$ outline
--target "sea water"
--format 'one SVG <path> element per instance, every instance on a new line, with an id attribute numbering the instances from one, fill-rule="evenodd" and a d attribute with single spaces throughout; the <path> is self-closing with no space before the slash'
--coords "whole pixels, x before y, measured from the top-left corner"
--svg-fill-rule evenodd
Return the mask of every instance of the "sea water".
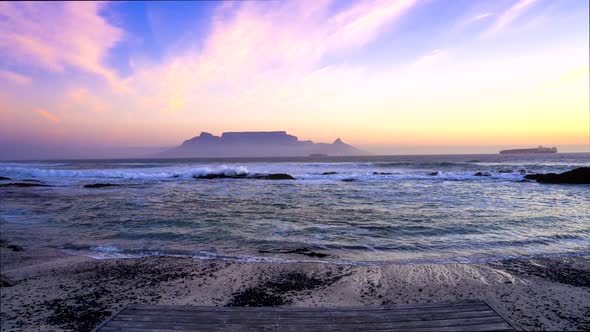
<path id="1" fill-rule="evenodd" d="M 524 181 L 524 173 L 562 172 L 590 164 L 590 154 L 560 154 L 541 155 L 464 155 L 225 159 L 177 159 L 97 160 L 0 163 L 0 176 L 11 177 L 0 184 L 29 179 L 40 181 L 52 187 L 0 187 L 0 228 L 3 238 L 25 246 L 39 248 L 48 247 L 97 258 L 138 257 L 157 255 L 187 256 L 196 258 L 275 262 L 312 261 L 345 264 L 379 264 L 433 262 L 475 262 L 514 257 L 577 255 L 590 253 L 590 185 L 555 185 Z M 296 180 L 226 179 L 194 179 L 210 173 L 245 175 L 257 173 L 288 173 Z M 121 186 L 90 189 L 82 186 L 95 183 L 111 183 Z M 327 254 L 323 257 L 301 255 L 302 252 Z M 474 176 L 478 172 L 487 172 L 491 176 Z"/>

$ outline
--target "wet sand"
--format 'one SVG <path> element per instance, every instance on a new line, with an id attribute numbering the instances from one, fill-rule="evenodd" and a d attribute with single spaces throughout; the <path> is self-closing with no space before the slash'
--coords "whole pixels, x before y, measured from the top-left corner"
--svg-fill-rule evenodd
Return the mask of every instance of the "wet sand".
<path id="1" fill-rule="evenodd" d="M 482 299 L 498 309 L 506 317 L 528 330 L 590 330 L 590 257 L 576 257 L 502 261 L 484 264 L 441 264 L 366 266 L 351 266 L 315 263 L 246 263 L 171 257 L 159 257 L 99 260 L 67 254 L 56 250 L 25 248 L 20 252 L 5 246 L 0 248 L 1 273 L 16 283 L 13 287 L 1 287 L 1 331 L 88 331 L 114 311 L 129 303 L 175 304 L 224 306 L 231 305 L 334 306 L 421 303 L 467 299 Z"/>

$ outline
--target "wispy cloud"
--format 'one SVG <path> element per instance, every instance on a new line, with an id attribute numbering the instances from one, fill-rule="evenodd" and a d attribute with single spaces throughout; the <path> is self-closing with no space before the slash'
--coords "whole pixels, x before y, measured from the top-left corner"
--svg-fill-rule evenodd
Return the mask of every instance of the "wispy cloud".
<path id="1" fill-rule="evenodd" d="M 32 2 L 1 2 L 0 7 L 0 49 L 4 55 L 1 61 L 7 65 L 16 64 L 21 64 L 46 70 L 61 73 L 69 66 L 101 76 L 110 84 L 115 91 L 123 91 L 128 90 L 120 81 L 114 71 L 103 65 L 103 61 L 110 49 L 123 39 L 123 31 L 109 24 L 99 13 L 106 4 L 97 2 L 36 3 Z"/>
<path id="2" fill-rule="evenodd" d="M 359 47 L 375 39 L 382 30 L 411 9 L 416 0 L 380 0 L 359 2 L 334 12 L 329 1 L 316 1 L 312 2 L 290 1 L 276 3 L 260 2 L 244 2 L 231 6 L 223 5 L 219 7 L 214 18 L 211 32 L 205 41 L 203 49 L 199 51 L 191 50 L 168 59 L 162 64 L 146 64 L 137 68 L 135 74 L 126 82 L 132 86 L 139 87 L 151 102 L 156 101 L 162 110 L 175 112 L 183 108 L 191 97 L 198 94 L 197 90 L 213 86 L 235 89 L 268 80 L 271 75 L 279 82 L 304 76 L 316 70 L 319 61 L 325 56 L 343 49 Z"/>
<path id="3" fill-rule="evenodd" d="M 1 77 L 6 80 L 18 85 L 23 86 L 29 85 L 32 81 L 32 79 L 28 76 L 16 73 L 11 71 L 5 70 L 0 70 L 0 77 Z"/>
<path id="4" fill-rule="evenodd" d="M 502 30 L 525 13 L 537 0 L 519 0 L 502 13 L 496 20 L 493 25 L 486 33 L 488 35 L 496 33 Z"/>
<path id="5" fill-rule="evenodd" d="M 60 123 L 61 121 L 61 119 L 55 115 L 44 109 L 39 108 L 34 110 L 36 111 L 35 112 L 45 119 L 53 123 Z"/>
<path id="6" fill-rule="evenodd" d="M 464 21 L 461 25 L 463 27 L 468 26 L 474 23 L 490 17 L 494 14 L 487 12 L 485 13 L 481 13 L 471 17 Z"/>

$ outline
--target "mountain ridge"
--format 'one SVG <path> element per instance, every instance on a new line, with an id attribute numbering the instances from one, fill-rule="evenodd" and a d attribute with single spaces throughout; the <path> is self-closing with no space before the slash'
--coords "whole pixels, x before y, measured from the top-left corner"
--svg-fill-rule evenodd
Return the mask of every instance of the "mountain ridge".
<path id="1" fill-rule="evenodd" d="M 219 137 L 207 132 L 203 132 L 199 135 L 186 140 L 179 146 L 163 152 L 159 156 L 168 157 L 268 157 L 307 156 L 313 154 L 342 155 L 362 155 L 368 153 L 344 142 L 339 137 L 332 143 L 316 143 L 310 140 L 300 141 L 297 136 L 291 135 L 284 131 L 246 131 L 244 132 L 224 132 Z"/>

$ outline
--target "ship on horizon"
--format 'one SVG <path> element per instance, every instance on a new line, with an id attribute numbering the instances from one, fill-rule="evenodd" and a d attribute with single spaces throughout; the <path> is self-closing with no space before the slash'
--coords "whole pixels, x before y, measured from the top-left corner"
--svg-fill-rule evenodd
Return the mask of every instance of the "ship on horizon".
<path id="1" fill-rule="evenodd" d="M 499 151 L 500 154 L 540 154 L 553 153 L 557 153 L 557 148 L 555 147 L 548 148 L 548 147 L 539 146 L 536 148 L 514 149 L 504 150 Z"/>

